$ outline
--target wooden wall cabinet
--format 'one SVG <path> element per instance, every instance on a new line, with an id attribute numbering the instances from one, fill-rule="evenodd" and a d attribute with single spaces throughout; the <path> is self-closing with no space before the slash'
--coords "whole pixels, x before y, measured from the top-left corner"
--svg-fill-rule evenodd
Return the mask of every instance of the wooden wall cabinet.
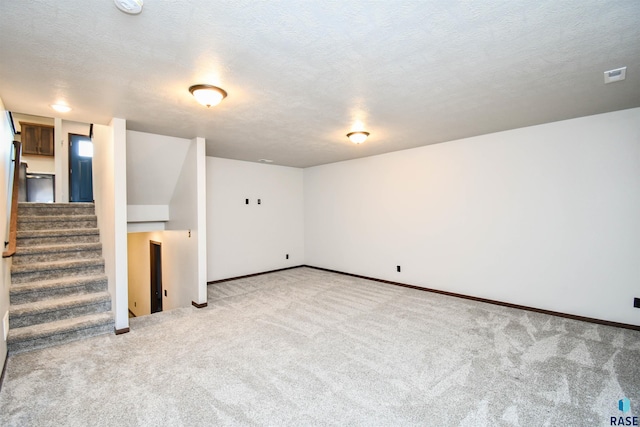
<path id="1" fill-rule="evenodd" d="M 54 156 L 54 127 L 47 125 L 20 122 L 21 130 L 22 154 Z"/>

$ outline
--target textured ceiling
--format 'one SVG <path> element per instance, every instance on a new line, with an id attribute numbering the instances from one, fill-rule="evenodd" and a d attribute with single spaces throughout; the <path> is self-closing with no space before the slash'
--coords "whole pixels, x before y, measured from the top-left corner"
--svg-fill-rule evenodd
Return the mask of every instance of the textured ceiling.
<path id="1" fill-rule="evenodd" d="M 206 0 L 172 1 L 146 0 L 142 14 L 133 17 L 118 11 L 111 0 L 59 1 L 0 1 L 0 96 L 8 110 L 46 116 L 54 115 L 48 104 L 63 100 L 74 108 L 62 118 L 83 122 L 106 123 L 114 116 L 127 119 L 127 129 L 186 138 L 206 137 L 208 155 L 243 160 L 273 159 L 275 164 L 303 167 L 355 158 L 513 128 L 640 106 L 640 4 L 639 0 L 407 1 L 216 1 Z M 209 110 L 197 104 L 187 89 L 191 84 L 206 83 L 222 86 L 230 95 L 218 106 Z M 372 136 L 358 147 L 344 137 L 359 121 Z M 604 85 L 603 71 L 628 66 L 626 81 Z"/>

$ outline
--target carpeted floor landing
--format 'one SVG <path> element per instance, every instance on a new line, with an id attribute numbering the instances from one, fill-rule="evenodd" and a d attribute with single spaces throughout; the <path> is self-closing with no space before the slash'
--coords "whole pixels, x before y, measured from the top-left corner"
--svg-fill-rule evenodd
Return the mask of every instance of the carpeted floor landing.
<path id="1" fill-rule="evenodd" d="M 306 268 L 300 268 L 209 286 L 209 307 L 199 310 L 191 307 L 130 320 L 132 332 L 120 336 L 108 335 L 10 357 L 0 397 L 0 426 L 209 426 L 220 425 L 507 426 L 609 426 L 611 417 L 640 415 L 640 333 L 438 295 Z M 618 411 L 618 399 L 631 399 L 631 412 Z"/>

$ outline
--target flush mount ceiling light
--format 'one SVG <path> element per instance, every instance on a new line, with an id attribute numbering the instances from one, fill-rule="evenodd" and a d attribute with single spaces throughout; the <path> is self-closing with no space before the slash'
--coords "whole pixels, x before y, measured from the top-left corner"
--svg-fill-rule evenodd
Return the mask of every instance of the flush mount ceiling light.
<path id="1" fill-rule="evenodd" d="M 51 104 L 50 107 L 56 111 L 58 112 L 65 113 L 71 111 L 71 107 L 68 106 L 63 104 Z"/>
<path id="2" fill-rule="evenodd" d="M 207 107 L 215 106 L 221 102 L 227 95 L 226 91 L 218 87 L 210 85 L 202 84 L 197 84 L 199 85 L 194 85 L 189 88 L 189 92 L 194 96 L 199 103 Z"/>
<path id="3" fill-rule="evenodd" d="M 143 4 L 143 0 L 114 0 L 116 7 L 121 11 L 125 13 L 134 15 L 139 14 L 142 10 Z"/>
<path id="4" fill-rule="evenodd" d="M 368 137 L 369 136 L 369 132 L 361 131 L 354 131 L 356 132 L 351 132 L 346 135 L 350 140 L 352 142 L 356 144 L 360 144 L 364 142 Z"/>

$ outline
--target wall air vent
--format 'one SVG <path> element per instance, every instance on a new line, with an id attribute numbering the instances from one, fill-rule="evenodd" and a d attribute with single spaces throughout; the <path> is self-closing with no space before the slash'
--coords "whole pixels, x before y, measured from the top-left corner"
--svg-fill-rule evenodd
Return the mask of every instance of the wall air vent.
<path id="1" fill-rule="evenodd" d="M 607 71 L 604 72 L 604 83 L 606 84 L 614 82 L 619 81 L 625 80 L 626 76 L 626 67 L 616 69 Z"/>

